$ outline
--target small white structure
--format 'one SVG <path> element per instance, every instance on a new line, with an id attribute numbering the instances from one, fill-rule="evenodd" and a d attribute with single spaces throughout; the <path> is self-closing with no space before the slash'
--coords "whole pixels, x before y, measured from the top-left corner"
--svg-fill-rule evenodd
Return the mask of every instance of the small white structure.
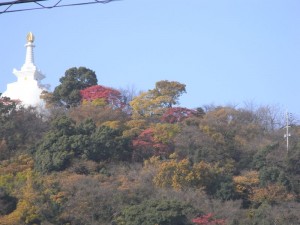
<path id="1" fill-rule="evenodd" d="M 48 89 L 43 85 L 39 82 L 46 77 L 38 69 L 34 63 L 34 55 L 33 48 L 35 47 L 33 43 L 35 38 L 31 32 L 27 34 L 27 44 L 25 45 L 26 49 L 26 55 L 25 62 L 20 71 L 13 69 L 13 73 L 17 78 L 17 82 L 11 83 L 7 85 L 7 90 L 1 95 L 16 100 L 20 100 L 24 106 L 44 106 L 43 101 L 40 97 L 42 91 Z"/>

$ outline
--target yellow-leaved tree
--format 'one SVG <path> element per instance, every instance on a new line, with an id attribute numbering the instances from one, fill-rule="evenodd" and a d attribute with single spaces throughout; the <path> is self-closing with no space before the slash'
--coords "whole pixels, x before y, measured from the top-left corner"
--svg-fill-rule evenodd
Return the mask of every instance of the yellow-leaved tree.
<path id="1" fill-rule="evenodd" d="M 156 83 L 155 88 L 146 92 L 141 93 L 140 95 L 136 97 L 129 103 L 132 108 L 132 112 L 133 118 L 147 118 L 151 117 L 162 116 L 166 109 L 170 108 L 174 105 L 178 104 L 178 100 L 181 95 L 186 92 L 185 85 L 175 81 L 170 81 L 164 80 Z"/>
<path id="2" fill-rule="evenodd" d="M 213 195 L 221 188 L 221 184 L 224 182 L 227 175 L 225 169 L 220 167 L 216 164 L 212 164 L 202 161 L 198 163 L 193 164 L 187 159 L 178 160 L 176 154 L 172 154 L 169 160 L 162 161 L 157 165 L 156 161 L 157 172 L 153 179 L 154 184 L 158 187 L 165 188 L 173 188 L 177 190 L 181 190 L 191 188 L 204 189 L 208 194 Z"/>
<path id="3" fill-rule="evenodd" d="M 38 224 L 40 221 L 40 216 L 39 209 L 36 203 L 37 203 L 40 197 L 35 188 L 35 184 L 34 177 L 35 175 L 33 171 L 28 169 L 21 174 L 17 174 L 17 176 L 25 176 L 26 180 L 25 185 L 20 188 L 19 190 L 15 190 L 14 192 L 19 192 L 14 194 L 18 198 L 18 202 L 15 210 L 9 214 L 4 216 L 0 217 L 0 224 L 10 225 L 31 224 Z"/>

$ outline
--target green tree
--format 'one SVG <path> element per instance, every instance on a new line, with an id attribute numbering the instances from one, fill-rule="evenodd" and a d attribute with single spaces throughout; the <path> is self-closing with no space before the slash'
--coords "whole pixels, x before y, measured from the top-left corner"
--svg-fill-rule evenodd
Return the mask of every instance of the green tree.
<path id="1" fill-rule="evenodd" d="M 182 132 L 176 137 L 176 151 L 180 154 L 186 154 L 195 162 L 203 160 L 210 162 L 218 162 L 222 165 L 230 164 L 235 166 L 236 170 L 250 168 L 253 157 L 257 150 L 264 146 L 268 140 L 268 136 L 262 132 L 263 130 L 259 122 L 255 119 L 255 115 L 249 111 L 241 109 L 236 109 L 229 107 L 218 107 L 209 111 L 201 118 L 190 118 L 185 120 L 182 124 Z"/>
<path id="2" fill-rule="evenodd" d="M 6 215 L 12 212 L 16 209 L 17 203 L 17 198 L 11 196 L 7 193 L 5 191 L 3 188 L 0 188 L 0 216 Z"/>
<path id="3" fill-rule="evenodd" d="M 122 136 L 122 130 L 118 129 L 111 128 L 107 126 L 101 126 L 91 135 L 92 143 L 92 147 L 88 148 L 84 151 L 87 158 L 94 161 L 101 161 L 109 159 L 120 160 L 129 160 L 131 157 L 132 151 L 130 143 L 130 139 Z"/>
<path id="4" fill-rule="evenodd" d="M 116 218 L 115 222 L 119 225 L 155 225 L 153 224 L 162 225 L 186 225 L 190 224 L 188 220 L 186 215 L 194 210 L 190 205 L 174 200 L 150 200 L 142 202 L 140 205 L 127 206 L 122 212 L 121 215 Z"/>
<path id="5" fill-rule="evenodd" d="M 13 101 L 8 98 L 1 98 L 0 101 L 0 159 L 6 159 L 21 151 L 26 151 L 28 147 L 35 143 L 40 139 L 46 130 L 48 126 L 47 122 L 43 119 L 43 115 L 38 112 L 35 108 L 31 107 L 25 108 L 17 102 Z"/>
<path id="6" fill-rule="evenodd" d="M 74 154 L 74 147 L 70 137 L 76 134 L 75 124 L 72 120 L 65 116 L 63 116 L 55 119 L 52 123 L 52 129 L 48 132 L 46 134 L 33 150 L 35 152 L 35 156 L 36 168 L 40 171 L 44 172 L 44 173 L 52 171 L 58 171 L 66 168 L 71 159 Z"/>
<path id="7" fill-rule="evenodd" d="M 17 106 L 20 105 L 19 102 L 9 99 L 11 98 L 5 97 L 1 97 L 1 93 L 0 96 L 0 113 L 1 117 L 2 117 L 9 114 L 11 111 L 15 111 Z"/>
<path id="8" fill-rule="evenodd" d="M 96 161 L 101 161 L 110 159 L 119 160 L 127 160 L 131 158 L 131 147 L 129 138 L 123 137 L 122 134 L 122 130 L 118 129 L 114 129 L 106 126 L 101 126 L 97 128 L 93 120 L 88 119 L 77 125 L 73 120 L 66 116 L 62 116 L 53 120 L 51 124 L 51 129 L 33 149 L 35 153 L 36 164 L 36 168 L 44 173 L 63 170 L 69 166 L 74 157 Z"/>
<path id="9" fill-rule="evenodd" d="M 79 104 L 81 100 L 80 90 L 82 90 L 86 88 L 97 84 L 97 78 L 95 72 L 87 68 L 83 67 L 79 67 L 79 68 L 74 67 L 72 68 L 71 68 L 66 71 L 64 76 L 60 78 L 60 82 L 61 84 L 56 87 L 53 93 L 52 100 L 56 102 L 56 103 L 60 105 L 64 105 L 68 107 L 73 106 L 75 106 Z"/>

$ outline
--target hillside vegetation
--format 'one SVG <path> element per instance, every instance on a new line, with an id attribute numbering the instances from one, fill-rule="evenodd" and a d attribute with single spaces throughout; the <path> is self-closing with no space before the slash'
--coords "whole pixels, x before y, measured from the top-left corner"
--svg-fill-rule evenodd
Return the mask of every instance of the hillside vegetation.
<path id="1" fill-rule="evenodd" d="M 138 94 L 131 90 L 120 90 L 99 85 L 94 71 L 81 67 L 68 69 L 53 92 L 43 92 L 42 97 L 46 103 L 46 109 L 24 108 L 20 102 L 3 97 L 0 101 L 0 224 L 7 225 L 130 225 L 190 225 L 194 224 L 215 225 L 296 225 L 300 223 L 300 127 L 294 118 L 290 118 L 290 126 L 289 149 L 287 149 L 284 133 L 285 120 L 279 109 L 271 106 L 249 107 L 240 108 L 232 106 L 203 106 L 196 109 L 179 107 L 179 97 L 187 91 L 185 85 L 175 81 L 158 81 L 152 89 Z"/>

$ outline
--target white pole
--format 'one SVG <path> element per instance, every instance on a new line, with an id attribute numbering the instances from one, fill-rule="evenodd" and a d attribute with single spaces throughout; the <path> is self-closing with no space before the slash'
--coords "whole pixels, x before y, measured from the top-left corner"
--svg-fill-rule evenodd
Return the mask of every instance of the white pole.
<path id="1" fill-rule="evenodd" d="M 291 134 L 289 132 L 289 126 L 290 128 L 289 123 L 289 114 L 287 110 L 286 115 L 286 134 L 283 136 L 286 138 L 287 142 L 286 141 L 287 153 L 289 150 L 289 136 L 291 136 Z"/>

